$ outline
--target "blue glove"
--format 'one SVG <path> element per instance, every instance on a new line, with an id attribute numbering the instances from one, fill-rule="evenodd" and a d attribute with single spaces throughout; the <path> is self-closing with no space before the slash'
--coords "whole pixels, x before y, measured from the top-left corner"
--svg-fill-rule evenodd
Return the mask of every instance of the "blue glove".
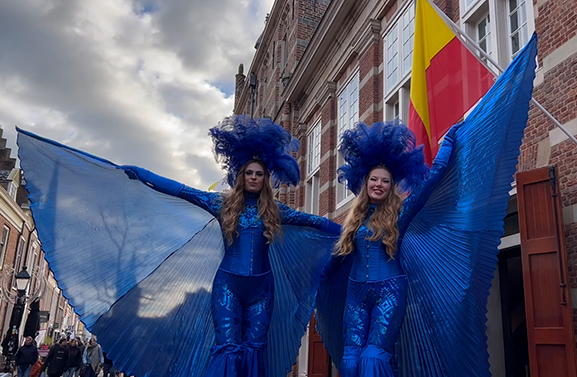
<path id="1" fill-rule="evenodd" d="M 123 165 L 116 168 L 121 169 L 125 171 L 125 173 L 130 179 L 134 180 L 138 179 L 145 183 L 147 182 L 147 178 L 148 176 L 151 172 L 143 168 L 137 166 L 131 165 Z"/>
<path id="2" fill-rule="evenodd" d="M 452 151 L 454 142 L 456 138 L 456 131 L 460 128 L 463 123 L 458 123 L 460 124 L 453 125 L 444 137 L 444 139 L 434 160 L 433 164 L 441 165 L 447 167 Z"/>
<path id="3" fill-rule="evenodd" d="M 137 179 L 152 187 L 154 189 L 158 191 L 169 195 L 176 196 L 178 195 L 184 186 L 183 184 L 178 182 L 158 175 L 140 167 L 132 165 L 123 165 L 116 168 L 122 169 L 130 179 Z"/>

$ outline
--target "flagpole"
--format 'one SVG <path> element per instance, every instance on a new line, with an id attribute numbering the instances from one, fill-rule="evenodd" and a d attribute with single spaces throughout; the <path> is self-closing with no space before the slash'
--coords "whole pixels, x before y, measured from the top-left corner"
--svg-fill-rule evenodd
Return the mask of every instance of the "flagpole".
<path id="1" fill-rule="evenodd" d="M 504 71 L 494 59 L 482 49 L 478 45 L 474 40 L 470 37 L 441 10 L 433 3 L 428 0 L 416 0 L 419 1 L 427 1 L 445 22 L 461 39 L 465 39 L 464 44 L 467 49 L 476 56 L 475 52 L 477 52 L 483 56 L 488 61 L 500 72 L 496 75 L 486 61 L 479 59 L 484 66 L 496 76 L 500 76 L 499 75 Z M 537 108 L 543 112 L 545 116 L 551 120 L 563 133 L 577 145 L 577 139 L 549 112 L 535 99 L 532 96 L 531 101 Z M 470 50 L 472 46 L 475 51 Z"/>

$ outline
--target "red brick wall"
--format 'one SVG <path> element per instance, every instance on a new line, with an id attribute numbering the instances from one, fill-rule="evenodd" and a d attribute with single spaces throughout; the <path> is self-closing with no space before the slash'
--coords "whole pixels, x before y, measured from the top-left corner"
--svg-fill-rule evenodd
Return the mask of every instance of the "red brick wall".
<path id="1" fill-rule="evenodd" d="M 255 105 L 255 117 L 269 117 L 278 121 L 277 116 L 282 107 L 280 95 L 284 86 L 281 80 L 281 76 L 285 67 L 282 63 L 283 55 L 283 39 L 286 33 L 286 43 L 287 55 L 286 70 L 289 75 L 293 73 L 329 4 L 329 0 L 308 0 L 290 1 L 286 0 L 283 5 L 278 24 L 273 32 L 274 36 L 268 45 L 259 47 L 266 49 L 265 57 L 259 67 L 253 67 L 258 78 L 258 93 Z M 250 113 L 250 95 L 245 104 L 239 104 L 239 109 L 244 109 L 244 113 Z M 246 81 L 250 80 L 250 72 L 246 72 Z"/>
<path id="2" fill-rule="evenodd" d="M 362 86 L 359 90 L 359 115 L 362 116 L 371 108 L 375 105 L 382 103 L 383 95 L 383 73 L 374 74 L 375 69 L 379 67 L 383 62 L 383 40 L 379 38 L 379 42 L 371 45 L 367 50 L 359 59 L 359 80 Z M 377 111 L 372 111 L 368 113 L 364 119 L 360 119 L 360 121 L 370 124 L 383 120 L 383 112 L 382 107 Z M 363 80 L 367 80 L 363 85 Z"/>
<path id="3" fill-rule="evenodd" d="M 336 98 L 333 95 L 326 103 L 322 109 L 321 114 L 323 127 L 324 131 L 321 136 L 321 156 L 325 156 L 336 148 L 338 135 L 337 106 Z M 320 193 L 319 210 L 319 214 L 322 216 L 334 211 L 336 195 L 336 191 L 334 185 L 329 184 L 327 189 Z M 332 156 L 321 162 L 320 171 L 320 186 L 322 187 L 328 183 L 333 182 L 336 177 L 336 156 Z"/>
<path id="4" fill-rule="evenodd" d="M 577 22 L 575 22 L 577 15 L 577 2 L 574 0 L 548 0 L 538 7 L 538 17 L 535 23 L 536 31 L 539 37 L 539 56 L 547 56 L 558 47 L 565 43 L 577 34 Z"/>

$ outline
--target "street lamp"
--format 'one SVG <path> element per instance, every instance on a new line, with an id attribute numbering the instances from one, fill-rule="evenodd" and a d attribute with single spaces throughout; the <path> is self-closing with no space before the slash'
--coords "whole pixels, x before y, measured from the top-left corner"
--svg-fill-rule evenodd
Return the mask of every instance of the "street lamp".
<path id="1" fill-rule="evenodd" d="M 24 296 L 28 287 L 29 282 L 31 277 L 27 270 L 27 269 L 26 265 L 20 272 L 16 274 L 15 278 L 16 282 L 16 288 L 18 292 L 18 296 Z"/>

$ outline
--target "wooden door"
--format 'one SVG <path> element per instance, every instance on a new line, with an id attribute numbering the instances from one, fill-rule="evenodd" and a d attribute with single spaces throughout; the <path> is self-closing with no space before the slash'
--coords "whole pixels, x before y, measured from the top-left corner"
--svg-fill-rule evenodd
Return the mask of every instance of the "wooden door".
<path id="1" fill-rule="evenodd" d="M 552 166 L 519 173 L 516 175 L 518 200 L 520 233 L 529 348 L 530 371 L 531 377 L 576 377 L 577 373 L 570 287 L 567 286 L 568 272 L 564 231 L 556 169 Z"/>
<path id="2" fill-rule="evenodd" d="M 308 377 L 328 377 L 330 369 L 330 361 L 328 353 L 324 347 L 320 335 L 316 330 L 316 320 L 313 315 L 310 323 L 309 330 L 309 344 L 308 367 Z"/>

